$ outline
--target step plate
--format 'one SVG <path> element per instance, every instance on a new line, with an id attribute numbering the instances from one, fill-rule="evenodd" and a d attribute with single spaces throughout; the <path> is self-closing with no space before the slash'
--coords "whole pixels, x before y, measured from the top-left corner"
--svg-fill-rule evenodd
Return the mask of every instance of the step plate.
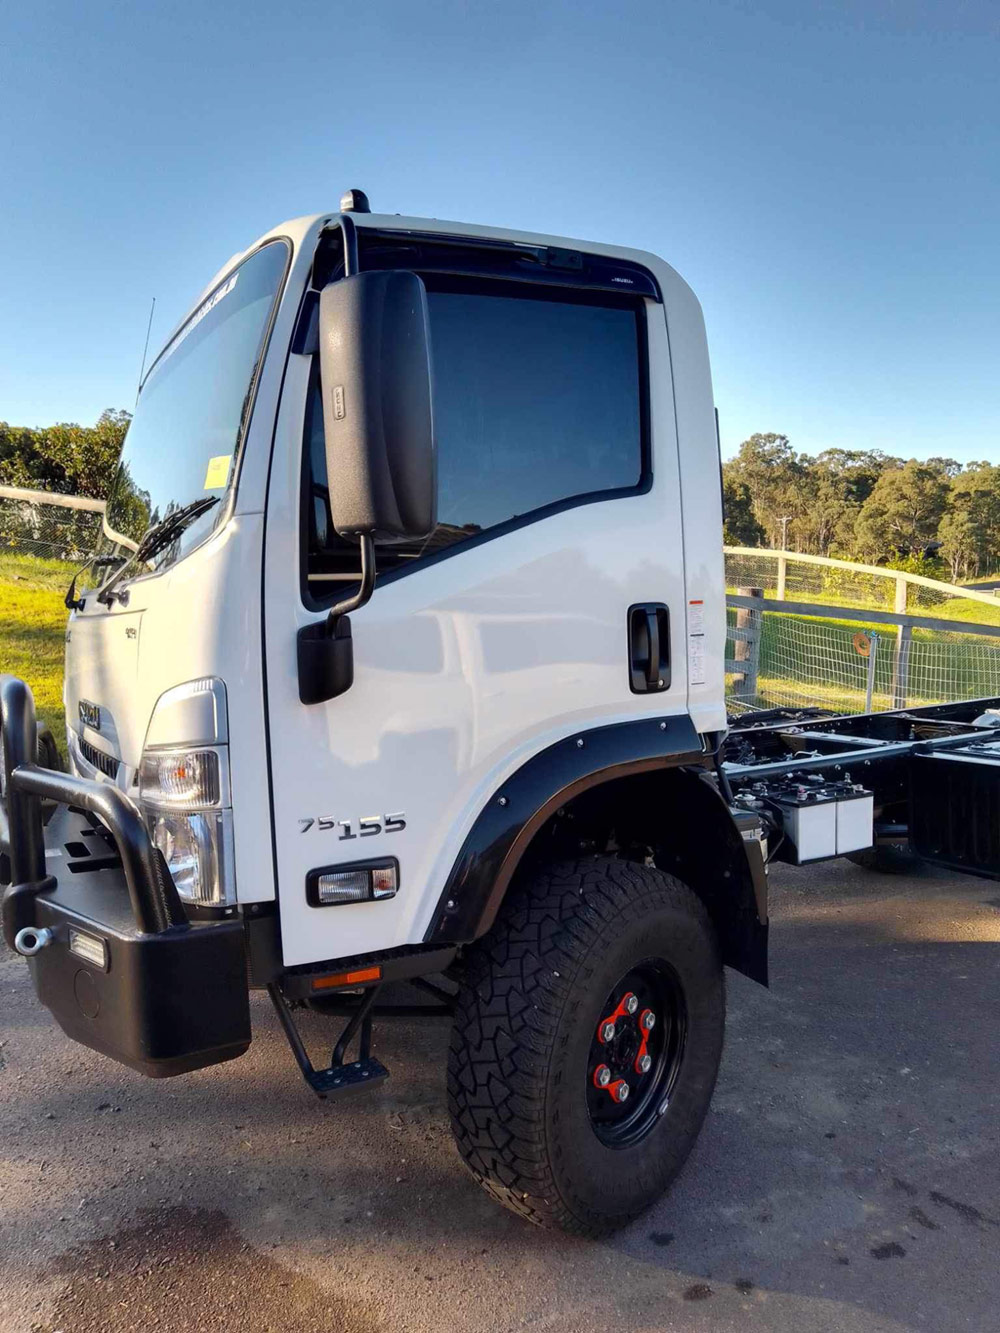
<path id="1" fill-rule="evenodd" d="M 325 1098 L 331 1095 L 370 1086 L 388 1077 L 389 1071 L 380 1061 L 372 1057 L 368 1059 L 321 1070 L 315 1070 L 307 1076 L 307 1081 L 320 1098 Z"/>

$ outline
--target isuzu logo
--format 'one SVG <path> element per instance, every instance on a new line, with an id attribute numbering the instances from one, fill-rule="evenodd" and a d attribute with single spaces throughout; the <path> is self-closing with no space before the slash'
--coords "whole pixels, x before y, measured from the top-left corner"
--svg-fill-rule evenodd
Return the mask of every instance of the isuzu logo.
<path id="1" fill-rule="evenodd" d="M 80 699 L 78 705 L 78 709 L 80 721 L 91 728 L 98 731 L 100 730 L 100 709 L 96 704 L 84 699 Z"/>

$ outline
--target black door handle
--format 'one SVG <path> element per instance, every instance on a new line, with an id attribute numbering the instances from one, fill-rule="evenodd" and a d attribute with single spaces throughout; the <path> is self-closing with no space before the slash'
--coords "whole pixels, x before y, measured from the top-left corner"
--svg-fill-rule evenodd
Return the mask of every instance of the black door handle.
<path id="1" fill-rule="evenodd" d="M 645 612 L 649 650 L 646 673 L 646 679 L 647 689 L 651 691 L 658 688 L 657 682 L 659 678 L 660 652 L 658 618 L 656 611 L 651 608 L 646 608 Z"/>
<path id="2" fill-rule="evenodd" d="M 665 604 L 645 603 L 631 606 L 628 612 L 628 651 L 631 691 L 637 693 L 658 692 L 670 687 L 669 614 Z"/>

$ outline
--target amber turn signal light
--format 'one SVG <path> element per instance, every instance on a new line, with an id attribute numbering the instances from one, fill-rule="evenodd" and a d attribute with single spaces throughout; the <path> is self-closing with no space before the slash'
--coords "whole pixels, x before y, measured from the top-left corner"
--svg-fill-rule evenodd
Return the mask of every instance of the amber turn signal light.
<path id="1" fill-rule="evenodd" d="M 353 986 L 380 981 L 383 972 L 379 965 L 369 967 L 315 978 L 311 983 L 313 991 L 331 989 L 347 986 Z"/>

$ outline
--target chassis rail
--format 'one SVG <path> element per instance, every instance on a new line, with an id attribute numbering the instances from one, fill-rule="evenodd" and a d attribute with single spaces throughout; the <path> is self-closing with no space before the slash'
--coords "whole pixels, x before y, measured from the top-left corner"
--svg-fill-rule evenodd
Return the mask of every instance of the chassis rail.
<path id="1" fill-rule="evenodd" d="M 841 847 L 838 827 L 836 851 L 831 851 L 828 835 L 814 836 L 811 851 L 803 855 L 796 806 L 867 796 L 872 803 L 869 827 L 873 849 L 885 844 L 908 847 L 922 860 L 990 878 L 1000 878 L 1000 699 L 989 698 L 858 715 L 832 716 L 817 709 L 771 710 L 763 716 L 745 715 L 731 729 L 724 742 L 719 767 L 737 803 L 768 813 L 777 838 L 772 856 L 798 864 L 858 850 L 858 842 Z M 830 828 L 821 818 L 814 828 Z"/>

